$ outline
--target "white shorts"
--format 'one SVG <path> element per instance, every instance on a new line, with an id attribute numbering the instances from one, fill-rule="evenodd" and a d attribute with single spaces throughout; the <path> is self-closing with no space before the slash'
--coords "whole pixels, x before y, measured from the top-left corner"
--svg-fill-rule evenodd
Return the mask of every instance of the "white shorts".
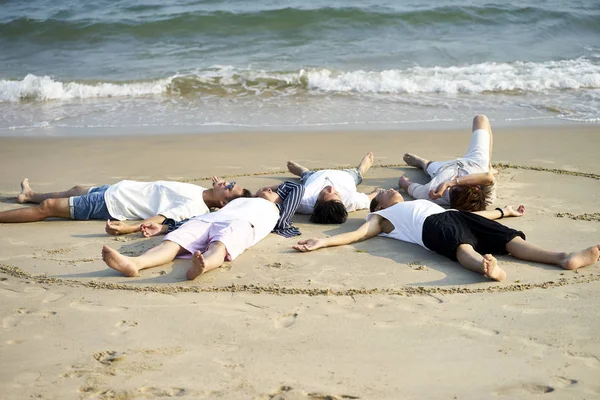
<path id="1" fill-rule="evenodd" d="M 466 153 L 463 159 L 471 161 L 477 164 L 482 170 L 482 172 L 487 172 L 489 169 L 490 155 L 490 135 L 488 130 L 484 129 L 479 129 L 474 131 L 473 131 L 470 143 Z M 454 160 L 450 161 L 435 161 L 430 163 L 426 171 L 430 177 L 434 177 L 440 169 L 442 167 L 448 163 L 456 161 Z"/>
<path id="2" fill-rule="evenodd" d="M 165 236 L 164 240 L 175 242 L 190 253 L 177 257 L 181 258 L 190 258 L 195 251 L 205 252 L 211 243 L 220 242 L 225 246 L 227 253 L 225 260 L 231 261 L 238 257 L 244 250 L 252 246 L 254 237 L 254 229 L 252 225 L 246 221 L 238 220 L 219 222 L 209 222 L 193 219 L 184 224 L 179 228 Z"/>

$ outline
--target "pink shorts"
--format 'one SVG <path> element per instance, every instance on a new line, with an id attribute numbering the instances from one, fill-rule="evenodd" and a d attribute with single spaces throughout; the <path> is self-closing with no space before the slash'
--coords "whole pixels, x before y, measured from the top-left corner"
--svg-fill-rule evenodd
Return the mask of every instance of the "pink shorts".
<path id="1" fill-rule="evenodd" d="M 176 243 L 189 252 L 191 254 L 180 255 L 179 258 L 190 258 L 195 251 L 205 252 L 211 243 L 216 242 L 222 242 L 226 249 L 227 253 L 225 260 L 232 261 L 246 249 L 252 246 L 254 237 L 254 228 L 250 223 L 241 220 L 237 220 L 222 222 L 208 222 L 192 219 L 176 230 L 166 235 L 163 240 L 168 240 Z"/>

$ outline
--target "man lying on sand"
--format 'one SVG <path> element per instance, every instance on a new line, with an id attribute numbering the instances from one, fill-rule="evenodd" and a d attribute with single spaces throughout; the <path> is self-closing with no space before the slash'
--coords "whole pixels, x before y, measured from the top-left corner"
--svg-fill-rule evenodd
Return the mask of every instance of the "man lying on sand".
<path id="1" fill-rule="evenodd" d="M 305 193 L 297 213 L 306 214 L 312 214 L 309 221 L 322 224 L 340 224 L 346 221 L 348 212 L 368 208 L 370 200 L 376 195 L 376 190 L 369 195 L 357 192 L 357 185 L 361 183 L 364 175 L 373 164 L 373 153 L 369 152 L 362 159 L 357 168 L 341 170 L 328 170 L 312 171 L 294 161 L 288 161 L 287 166 L 290 172 L 300 177 L 305 189 Z"/>
<path id="2" fill-rule="evenodd" d="M 225 260 L 232 261 L 246 249 L 259 242 L 272 231 L 286 237 L 291 237 L 301 234 L 293 225 L 291 220 L 302 198 L 304 191 L 302 185 L 292 182 L 286 182 L 278 186 L 265 187 L 257 191 L 256 198 L 242 198 L 234 200 L 217 212 L 196 217 L 181 224 L 174 224 L 159 225 L 155 223 L 143 224 L 141 229 L 144 236 L 153 236 L 170 231 L 160 244 L 137 257 L 125 256 L 107 246 L 102 248 L 102 257 L 107 265 L 127 276 L 137 276 L 140 270 L 164 264 L 179 256 L 192 256 L 192 264 L 185 276 L 191 280 L 206 272 L 221 266 Z"/>
<path id="3" fill-rule="evenodd" d="M 596 263 L 600 256 L 600 244 L 578 252 L 569 253 L 549 251 L 527 243 L 523 233 L 507 227 L 492 220 L 507 217 L 521 217 L 526 209 L 520 205 L 516 210 L 511 206 L 488 211 L 470 212 L 444 209 L 438 205 L 426 200 L 419 200 L 404 202 L 402 197 L 394 188 L 377 194 L 370 206 L 371 212 L 367 217 L 367 221 L 355 231 L 321 239 L 312 238 L 298 242 L 293 248 L 302 252 L 312 251 L 321 248 L 348 244 L 365 240 L 378 235 L 417 244 L 460 263 L 464 267 L 498 281 L 506 279 L 506 273 L 497 264 L 497 260 L 491 254 L 509 254 L 518 259 L 560 266 L 565 269 L 573 270 Z"/>
<path id="4" fill-rule="evenodd" d="M 472 135 L 470 145 L 464 157 L 455 160 L 445 161 L 430 161 L 410 153 L 404 154 L 404 160 L 408 165 L 420 168 L 428 174 L 431 178 L 430 182 L 424 185 L 412 182 L 404 176 L 399 179 L 399 186 L 415 199 L 429 199 L 443 206 L 450 206 L 456 209 L 466 211 L 481 211 L 494 202 L 496 197 L 495 170 L 491 167 L 492 144 L 492 131 L 488 118 L 484 115 L 477 115 L 473 121 Z"/>
<path id="5" fill-rule="evenodd" d="M 213 188 L 208 189 L 192 184 L 169 181 L 141 182 L 124 180 L 112 185 L 104 185 L 99 187 L 83 186 L 75 186 L 65 192 L 39 193 L 32 190 L 26 177 L 21 183 L 22 191 L 17 198 L 18 203 L 37 203 L 37 206 L 0 212 L 0 223 L 34 222 L 52 217 L 67 218 L 78 220 L 108 220 L 105 231 L 110 234 L 124 234 L 140 231 L 141 223 L 128 225 L 118 221 L 127 220 L 144 220 L 142 223 L 161 222 L 168 218 L 178 221 L 198 215 L 209 213 L 212 207 L 222 207 L 236 197 L 249 197 L 252 193 L 233 182 L 228 182 L 213 176 Z"/>

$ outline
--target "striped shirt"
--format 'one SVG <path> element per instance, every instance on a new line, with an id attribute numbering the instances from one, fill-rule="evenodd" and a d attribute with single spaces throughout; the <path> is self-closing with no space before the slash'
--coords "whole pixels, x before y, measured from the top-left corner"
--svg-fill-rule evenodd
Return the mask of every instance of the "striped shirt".
<path id="1" fill-rule="evenodd" d="M 298 228 L 292 225 L 292 218 L 296 211 L 301 201 L 304 194 L 304 186 L 298 183 L 287 181 L 278 186 L 276 193 L 278 194 L 282 201 L 281 203 L 275 203 L 275 204 L 279 211 L 279 218 L 272 232 L 276 233 L 287 238 L 297 236 L 301 234 Z M 178 221 L 168 218 L 163 221 L 162 225 L 168 225 L 168 232 L 172 232 L 182 226 L 188 219 L 182 221 Z"/>
<path id="2" fill-rule="evenodd" d="M 298 228 L 292 225 L 292 218 L 301 202 L 305 190 L 303 185 L 295 182 L 287 181 L 277 187 L 277 193 L 282 200 L 282 203 L 276 203 L 280 215 L 276 225 L 272 232 L 276 233 L 287 238 L 297 236 L 301 234 Z"/>

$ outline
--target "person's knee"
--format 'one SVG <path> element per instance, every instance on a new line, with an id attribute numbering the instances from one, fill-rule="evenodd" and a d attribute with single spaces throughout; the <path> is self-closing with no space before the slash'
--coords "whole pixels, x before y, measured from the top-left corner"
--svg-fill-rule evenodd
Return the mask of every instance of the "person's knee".
<path id="1" fill-rule="evenodd" d="M 79 185 L 77 185 L 73 187 L 72 186 L 71 191 L 75 191 L 79 193 L 86 192 L 88 192 L 87 191 L 89 187 L 87 186 Z"/>
<path id="2" fill-rule="evenodd" d="M 60 216 L 61 214 L 61 202 L 57 199 L 46 199 L 39 204 L 38 208 L 41 214 L 45 217 Z"/>
<path id="3" fill-rule="evenodd" d="M 482 114 L 479 114 L 474 117 L 473 122 L 473 131 L 480 129 L 484 129 L 490 131 L 490 124 L 489 120 L 486 115 Z"/>
<path id="4" fill-rule="evenodd" d="M 219 241 L 214 241 L 209 244 L 209 249 L 213 251 L 217 251 L 221 252 L 226 253 L 227 250 L 225 245 L 223 242 Z"/>

